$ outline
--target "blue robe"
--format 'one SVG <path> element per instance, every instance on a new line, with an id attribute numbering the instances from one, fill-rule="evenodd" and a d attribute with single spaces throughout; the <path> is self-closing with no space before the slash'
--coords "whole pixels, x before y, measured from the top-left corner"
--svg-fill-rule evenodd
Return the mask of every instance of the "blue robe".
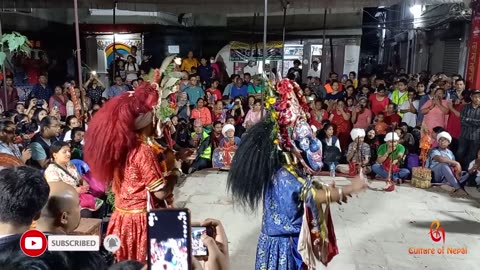
<path id="1" fill-rule="evenodd" d="M 300 199 L 301 190 L 303 185 L 287 169 L 283 167 L 276 172 L 264 195 L 264 211 L 262 224 L 262 228 L 257 247 L 256 263 L 255 270 L 298 270 L 302 268 L 302 260 L 297 250 L 298 237 L 301 229 L 303 212 L 303 203 Z"/>

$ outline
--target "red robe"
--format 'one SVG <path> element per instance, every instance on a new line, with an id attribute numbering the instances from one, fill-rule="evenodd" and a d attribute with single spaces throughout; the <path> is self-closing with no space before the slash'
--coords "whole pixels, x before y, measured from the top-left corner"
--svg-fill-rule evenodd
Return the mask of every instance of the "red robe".
<path id="1" fill-rule="evenodd" d="M 121 183 L 120 190 L 115 193 L 115 210 L 110 219 L 107 231 L 107 235 L 112 234 L 117 235 L 121 241 L 120 249 L 115 253 L 118 261 L 129 260 L 135 260 L 141 262 L 146 262 L 147 258 L 147 218 L 146 214 L 147 208 L 147 188 L 153 185 L 163 178 L 163 169 L 157 158 L 152 147 L 146 144 L 142 143 L 135 149 L 131 151 L 128 155 L 124 172 L 124 178 Z M 158 204 L 153 205 L 158 207 Z"/>

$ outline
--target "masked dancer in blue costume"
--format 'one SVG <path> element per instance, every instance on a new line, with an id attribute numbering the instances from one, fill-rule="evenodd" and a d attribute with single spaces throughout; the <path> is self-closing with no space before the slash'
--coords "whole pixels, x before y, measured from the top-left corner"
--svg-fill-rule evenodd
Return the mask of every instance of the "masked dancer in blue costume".
<path id="1" fill-rule="evenodd" d="M 258 240 L 255 270 L 284 270 L 323 269 L 338 252 L 335 235 L 329 208 L 330 203 L 345 203 L 351 194 L 364 190 L 367 184 L 361 179 L 354 179 L 351 185 L 340 188 L 315 181 L 311 177 L 322 169 L 322 145 L 307 122 L 308 105 L 300 87 L 293 81 L 283 80 L 274 87 L 270 86 L 264 91 L 267 111 L 265 119 L 248 130 L 235 154 L 228 177 L 228 188 L 237 203 L 254 211 L 258 209 L 259 201 L 263 199 L 263 215 L 262 230 Z"/>

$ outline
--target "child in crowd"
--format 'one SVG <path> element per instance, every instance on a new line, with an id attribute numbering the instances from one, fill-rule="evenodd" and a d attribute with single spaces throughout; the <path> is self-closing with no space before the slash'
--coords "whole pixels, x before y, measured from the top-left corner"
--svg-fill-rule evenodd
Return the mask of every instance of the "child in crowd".
<path id="1" fill-rule="evenodd" d="M 386 135 L 385 134 L 387 133 L 388 125 L 389 124 L 385 123 L 385 118 L 384 113 L 379 113 L 376 118 L 375 129 L 376 134 L 381 137 Z"/>
<path id="2" fill-rule="evenodd" d="M 471 161 L 468 167 L 468 173 L 463 176 L 461 182 L 467 181 L 472 184 L 470 185 L 475 185 L 480 191 L 480 147 L 477 151 L 477 158 Z"/>

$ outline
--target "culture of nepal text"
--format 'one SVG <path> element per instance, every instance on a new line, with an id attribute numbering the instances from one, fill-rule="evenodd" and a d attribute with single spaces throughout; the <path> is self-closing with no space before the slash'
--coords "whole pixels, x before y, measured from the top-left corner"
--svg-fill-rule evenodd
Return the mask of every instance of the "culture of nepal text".
<path id="1" fill-rule="evenodd" d="M 420 255 L 437 254 L 468 254 L 468 248 L 464 247 L 458 248 L 460 247 L 450 247 L 444 248 L 446 247 L 432 248 L 427 248 L 409 247 L 408 252 L 410 254 Z"/>

